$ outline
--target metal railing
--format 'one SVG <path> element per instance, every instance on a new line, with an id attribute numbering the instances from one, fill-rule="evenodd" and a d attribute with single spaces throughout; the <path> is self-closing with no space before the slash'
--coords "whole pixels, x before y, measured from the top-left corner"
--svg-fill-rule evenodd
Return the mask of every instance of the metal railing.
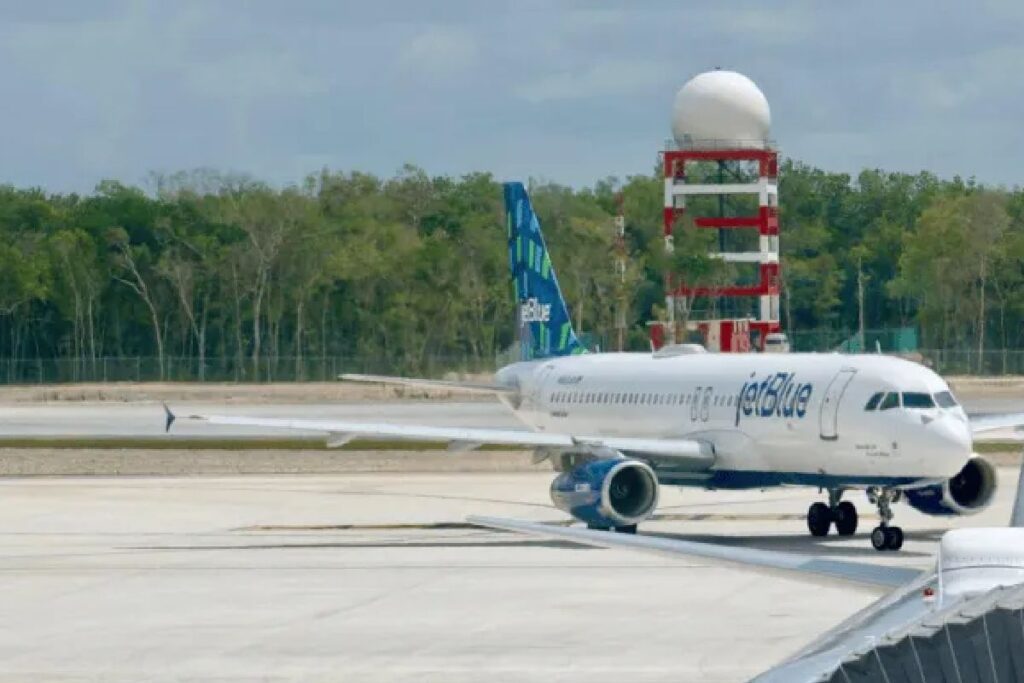
<path id="1" fill-rule="evenodd" d="M 719 138 L 691 138 L 685 139 L 681 142 L 673 138 L 664 138 L 663 151 L 671 152 L 678 151 L 703 150 L 741 149 L 746 150 L 763 150 L 772 151 L 776 149 L 775 140 L 768 138 L 737 138 L 733 139 Z"/>

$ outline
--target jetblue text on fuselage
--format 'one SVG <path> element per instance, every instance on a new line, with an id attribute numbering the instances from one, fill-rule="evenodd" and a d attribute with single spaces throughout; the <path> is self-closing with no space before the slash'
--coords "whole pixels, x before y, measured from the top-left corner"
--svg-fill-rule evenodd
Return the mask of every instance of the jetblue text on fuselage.
<path id="1" fill-rule="evenodd" d="M 805 416 L 813 389 L 811 383 L 803 384 L 796 380 L 794 373 L 788 372 L 771 373 L 760 379 L 753 373 L 750 381 L 744 384 L 739 393 L 736 411 L 736 424 L 739 425 L 741 417 L 767 417 L 801 418 Z"/>
<path id="2" fill-rule="evenodd" d="M 522 302 L 520 310 L 521 323 L 540 322 L 548 322 L 550 319 L 551 304 L 541 304 L 537 298 L 529 298 Z"/>

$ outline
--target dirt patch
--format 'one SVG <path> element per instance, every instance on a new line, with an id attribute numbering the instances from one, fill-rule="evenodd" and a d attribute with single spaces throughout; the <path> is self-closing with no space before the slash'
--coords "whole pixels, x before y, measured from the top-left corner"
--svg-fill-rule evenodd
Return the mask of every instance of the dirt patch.
<path id="1" fill-rule="evenodd" d="M 1019 398 L 1024 399 L 1024 377 L 1018 376 L 996 377 L 980 377 L 952 376 L 945 378 L 955 393 L 962 399 L 994 397 L 1005 398 Z"/>
<path id="2" fill-rule="evenodd" d="M 227 404 L 358 402 L 363 401 L 416 400 L 494 401 L 490 396 L 440 390 L 427 390 L 336 381 L 321 382 L 253 384 L 233 383 L 99 383 L 88 384 L 0 386 L 0 403 L 95 402 L 211 402 Z M 1024 376 L 988 377 L 953 376 L 947 379 L 955 392 L 963 398 L 1024 398 Z M 471 376 L 452 376 L 445 379 L 488 382 L 489 376 L 475 375 Z"/>
<path id="3" fill-rule="evenodd" d="M 443 451 L 334 451 L 312 450 L 190 450 L 78 449 L 56 448 L 20 449 L 0 448 L 0 476 L 149 475 L 296 474 L 368 473 L 391 472 L 415 473 L 424 472 L 506 472 L 551 471 L 550 463 L 532 464 L 531 453 L 522 451 L 491 451 L 454 454 Z"/>
<path id="4" fill-rule="evenodd" d="M 425 399 L 423 400 L 494 401 L 490 396 L 442 390 L 427 390 L 402 387 L 340 382 L 325 382 L 256 384 L 215 383 L 110 383 L 0 387 L 0 403 L 94 403 L 111 402 L 124 403 L 147 402 L 209 402 L 221 404 L 303 403 L 348 402 Z"/>

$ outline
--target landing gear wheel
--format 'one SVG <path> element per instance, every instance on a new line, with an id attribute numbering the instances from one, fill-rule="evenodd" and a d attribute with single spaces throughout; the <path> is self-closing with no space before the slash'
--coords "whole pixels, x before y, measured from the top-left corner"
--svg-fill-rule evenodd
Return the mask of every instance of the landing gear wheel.
<path id="1" fill-rule="evenodd" d="M 885 527 L 878 526 L 874 528 L 871 534 L 871 542 L 873 547 L 878 551 L 882 551 L 888 549 L 889 535 Z"/>
<path id="2" fill-rule="evenodd" d="M 873 547 L 879 551 L 887 549 L 898 550 L 903 546 L 903 533 L 901 528 L 888 526 L 893 517 L 891 504 L 898 501 L 901 496 L 901 491 L 897 489 L 887 489 L 876 487 L 871 487 L 867 491 L 869 501 L 878 506 L 881 524 L 872 531 L 871 539 Z"/>
<path id="3" fill-rule="evenodd" d="M 858 524 L 858 513 L 856 508 L 850 501 L 843 501 L 838 504 L 833 511 L 834 522 L 837 532 L 840 536 L 849 536 L 855 534 Z"/>
<path id="4" fill-rule="evenodd" d="M 819 537 L 823 537 L 827 535 L 833 520 L 833 516 L 832 511 L 827 504 L 820 502 L 816 502 L 809 507 L 807 515 L 807 526 L 812 536 Z"/>
<path id="5" fill-rule="evenodd" d="M 904 535 L 901 527 L 886 527 L 878 526 L 872 532 L 871 539 L 873 547 L 877 550 L 890 550 L 897 551 L 901 549 L 904 539 Z"/>
<path id="6" fill-rule="evenodd" d="M 636 534 L 637 530 L 637 525 L 635 524 L 615 527 L 615 531 L 621 533 L 632 534 Z"/>
<path id="7" fill-rule="evenodd" d="M 904 537 L 902 529 L 899 527 L 889 527 L 887 530 L 887 548 L 890 550 L 896 551 L 900 550 L 903 544 Z"/>
<path id="8" fill-rule="evenodd" d="M 591 530 L 608 531 L 610 527 L 589 523 L 587 523 L 587 528 Z"/>

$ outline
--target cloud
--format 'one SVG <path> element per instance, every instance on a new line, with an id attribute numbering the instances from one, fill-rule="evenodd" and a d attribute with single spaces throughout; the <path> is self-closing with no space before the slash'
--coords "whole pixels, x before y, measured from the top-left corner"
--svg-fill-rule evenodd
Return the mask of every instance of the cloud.
<path id="1" fill-rule="evenodd" d="M 977 104 L 999 103 L 1008 96 L 1013 96 L 1019 90 L 1006 87 L 1017 80 L 1020 63 L 1024 60 L 1024 49 L 1016 46 L 995 46 L 966 55 L 923 66 L 915 64 L 907 65 L 890 75 L 890 97 L 895 101 L 903 101 L 927 114 L 942 112 L 955 112 Z"/>
<path id="2" fill-rule="evenodd" d="M 399 67 L 406 73 L 429 78 L 436 81 L 448 81 L 458 78 L 474 68 L 480 58 L 479 44 L 473 33 L 466 29 L 452 26 L 430 26 L 414 35 L 400 50 L 397 60 Z"/>
<path id="3" fill-rule="evenodd" d="M 328 93 L 329 87 L 327 80 L 316 73 L 304 68 L 290 54 L 265 51 L 252 51 L 244 53 L 228 55 L 205 63 L 191 64 L 185 68 L 185 80 L 194 91 L 206 97 L 241 99 L 245 100 L 281 97 L 303 97 Z"/>
<path id="4" fill-rule="evenodd" d="M 636 61 L 605 61 L 574 71 L 562 71 L 545 75 L 517 86 L 514 91 L 518 97 L 535 104 L 560 100 L 574 100 L 628 94 L 653 89 L 660 86 L 671 87 L 673 74 L 668 64 L 658 62 Z"/>
<path id="5" fill-rule="evenodd" d="M 710 10 L 702 21 L 718 31 L 727 31 L 738 36 L 746 36 L 748 40 L 764 44 L 791 45 L 814 34 L 817 27 L 815 15 L 815 4 L 800 3 L 783 6 L 774 3 L 769 6 L 728 7 L 720 6 Z"/>
<path id="6" fill-rule="evenodd" d="M 41 0 L 35 3 L 0 3 L 0 86 L 5 98 L 0 113 L 0 178 L 18 185 L 37 184 L 52 190 L 89 190 L 104 176 L 135 182 L 155 167 L 171 171 L 196 166 L 236 169 L 275 183 L 289 183 L 322 166 L 389 174 L 409 161 L 454 174 L 483 169 L 504 176 L 526 172 L 581 186 L 603 176 L 650 172 L 652 155 L 666 134 L 672 95 L 691 75 L 717 65 L 746 73 L 761 86 L 772 106 L 774 135 L 784 151 L 829 170 L 858 172 L 864 166 L 887 168 L 926 167 L 942 175 L 977 175 L 981 181 L 1018 182 L 1020 173 L 1010 151 L 1024 145 L 1015 113 L 1024 109 L 1024 90 L 1015 87 L 1017 65 L 1024 61 L 1024 11 L 1019 3 L 985 0 L 979 5 L 948 5 L 938 12 L 925 0 L 879 5 L 815 3 L 793 0 L 767 5 L 756 0 L 709 4 L 654 0 L 626 5 L 588 0 L 438 3 L 313 0 L 289 4 L 266 0 L 211 2 L 200 0 Z"/>

